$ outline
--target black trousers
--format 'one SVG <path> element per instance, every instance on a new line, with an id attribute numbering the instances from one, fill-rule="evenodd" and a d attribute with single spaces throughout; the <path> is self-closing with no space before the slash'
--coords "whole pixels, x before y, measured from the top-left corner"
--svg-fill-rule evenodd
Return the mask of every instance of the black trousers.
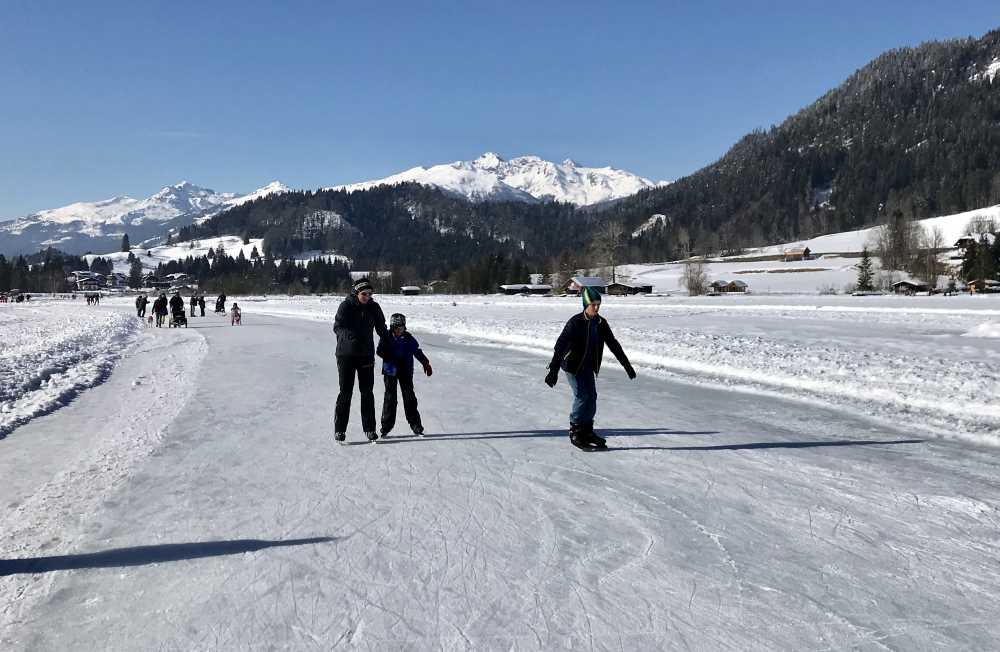
<path id="1" fill-rule="evenodd" d="M 397 385 L 402 394 L 405 416 L 411 429 L 422 430 L 421 418 L 418 409 L 418 403 L 415 395 L 412 375 L 390 376 L 383 376 L 385 389 L 381 421 L 381 429 L 384 434 L 391 431 L 395 424 L 397 408 Z"/>
<path id="2" fill-rule="evenodd" d="M 364 432 L 374 432 L 376 428 L 376 421 L 373 389 L 374 383 L 374 358 L 345 356 L 338 356 L 337 361 L 339 381 L 339 391 L 336 401 L 334 428 L 335 432 L 345 432 L 348 424 L 354 384 L 355 375 L 357 375 L 360 395 L 362 424 Z"/>

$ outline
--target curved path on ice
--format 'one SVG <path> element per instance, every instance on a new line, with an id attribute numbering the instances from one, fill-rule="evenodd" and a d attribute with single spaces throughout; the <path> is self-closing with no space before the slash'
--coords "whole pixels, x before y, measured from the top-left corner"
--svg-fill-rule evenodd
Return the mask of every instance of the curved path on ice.
<path id="1" fill-rule="evenodd" d="M 159 331 L 144 337 L 162 352 L 191 348 L 180 383 L 151 374 L 149 386 L 180 392 L 140 405 L 172 405 L 166 425 L 148 438 L 150 449 L 123 461 L 122 473 L 88 482 L 89 501 L 67 481 L 64 492 L 0 458 L 0 476 L 23 478 L 2 490 L 4 504 L 30 504 L 43 491 L 50 519 L 30 529 L 31 513 L 4 516 L 0 554 L 0 593 L 14 597 L 0 610 L 0 647 L 7 649 L 712 649 L 996 649 L 1000 643 L 1000 572 L 997 568 L 1000 476 L 996 451 L 931 440 L 809 405 L 644 377 L 630 383 L 613 362 L 601 376 L 599 417 L 613 450 L 587 454 L 569 446 L 563 433 L 569 393 L 564 379 L 553 391 L 541 384 L 542 364 L 533 354 L 454 343 L 444 336 L 418 336 L 436 369 L 432 379 L 417 378 L 417 391 L 429 436 L 362 444 L 355 402 L 347 447 L 332 444 L 330 424 L 336 379 L 330 324 L 252 315 L 237 329 L 216 318 L 194 320 L 188 332 Z M 46 452 L 37 442 L 64 436 L 49 452 L 124 446 L 97 416 L 119 404 L 141 357 L 124 361 L 110 380 L 70 406 L 11 433 L 0 450 L 27 463 Z M 48 461 L 46 473 L 67 473 L 68 462 Z"/>

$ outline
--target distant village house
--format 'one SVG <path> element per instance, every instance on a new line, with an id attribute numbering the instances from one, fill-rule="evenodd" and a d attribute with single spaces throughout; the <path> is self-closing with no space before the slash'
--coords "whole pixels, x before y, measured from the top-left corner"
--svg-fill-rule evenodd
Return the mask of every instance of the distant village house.
<path id="1" fill-rule="evenodd" d="M 624 295 L 647 294 L 652 293 L 652 285 L 633 285 L 616 282 L 614 282 L 607 285 L 606 289 L 606 293 L 610 295 L 624 296 Z"/>
<path id="2" fill-rule="evenodd" d="M 902 280 L 892 284 L 893 292 L 897 294 L 913 295 L 919 292 L 928 292 L 930 288 L 929 284 L 921 281 L 913 280 Z"/>
<path id="3" fill-rule="evenodd" d="M 595 277 L 577 276 L 572 278 L 564 284 L 563 291 L 569 294 L 578 294 L 585 287 L 591 287 L 596 289 L 603 294 L 607 292 L 607 284 L 601 277 Z"/>

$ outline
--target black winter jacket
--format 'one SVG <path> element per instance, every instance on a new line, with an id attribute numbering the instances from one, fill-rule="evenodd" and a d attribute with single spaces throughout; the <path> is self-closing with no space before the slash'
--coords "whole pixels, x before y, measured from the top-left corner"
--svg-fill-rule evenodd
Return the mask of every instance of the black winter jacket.
<path id="1" fill-rule="evenodd" d="M 334 331 L 337 337 L 336 356 L 354 356 L 374 359 L 376 349 L 372 333 L 373 329 L 382 339 L 389 336 L 386 325 L 384 314 L 380 306 L 372 299 L 365 305 L 360 302 L 356 295 L 351 295 L 341 303 L 335 316 Z"/>
<path id="2" fill-rule="evenodd" d="M 549 366 L 550 371 L 560 368 L 575 375 L 583 366 L 585 353 L 588 349 L 587 340 L 590 336 L 590 321 L 582 311 L 568 320 L 554 347 L 554 354 Z M 598 341 L 590 347 L 591 365 L 596 376 L 599 372 L 605 343 L 626 370 L 631 366 L 621 346 L 615 338 L 607 321 L 597 314 L 597 327 Z"/>

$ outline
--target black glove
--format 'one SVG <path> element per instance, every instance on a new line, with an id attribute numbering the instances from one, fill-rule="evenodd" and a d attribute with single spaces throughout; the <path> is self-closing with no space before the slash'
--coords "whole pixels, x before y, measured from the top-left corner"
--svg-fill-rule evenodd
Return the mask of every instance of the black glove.
<path id="1" fill-rule="evenodd" d="M 558 378 L 558 369 L 551 369 L 548 373 L 545 378 L 545 382 L 550 388 L 555 386 L 557 382 Z"/>
<path id="2" fill-rule="evenodd" d="M 629 379 L 636 379 L 636 372 L 632 366 L 629 362 L 625 362 L 623 365 L 625 371 Z"/>

